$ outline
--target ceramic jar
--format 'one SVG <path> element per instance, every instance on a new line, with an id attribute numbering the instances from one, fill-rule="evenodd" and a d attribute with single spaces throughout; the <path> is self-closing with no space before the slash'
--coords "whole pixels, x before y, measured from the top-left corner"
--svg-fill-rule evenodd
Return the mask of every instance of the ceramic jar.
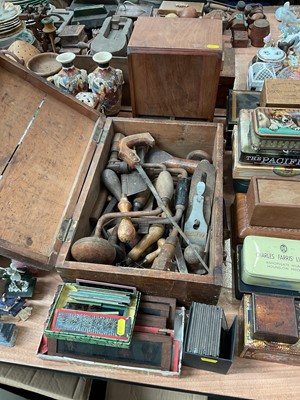
<path id="1" fill-rule="evenodd" d="M 258 51 L 252 61 L 253 62 L 263 62 L 272 65 L 276 73 L 280 71 L 283 67 L 284 60 L 286 59 L 286 54 L 284 51 L 277 47 L 273 47 L 269 46 L 271 47 L 264 47 L 259 50 Z"/>
<path id="2" fill-rule="evenodd" d="M 110 66 L 109 63 L 112 57 L 112 54 L 108 52 L 98 52 L 93 56 L 93 60 L 97 63 L 98 67 L 93 72 L 88 75 L 89 88 L 99 97 L 100 106 L 102 111 L 105 115 L 116 115 L 120 111 L 122 95 L 122 86 L 124 82 L 123 74 L 120 69 L 116 69 Z"/>
<path id="3" fill-rule="evenodd" d="M 79 69 L 74 66 L 73 62 L 76 54 L 69 52 L 58 55 L 55 60 L 62 64 L 62 69 L 54 76 L 53 80 L 55 85 L 64 92 L 70 94 L 74 96 L 80 92 L 85 91 L 88 89 L 87 71 L 83 69 Z"/>

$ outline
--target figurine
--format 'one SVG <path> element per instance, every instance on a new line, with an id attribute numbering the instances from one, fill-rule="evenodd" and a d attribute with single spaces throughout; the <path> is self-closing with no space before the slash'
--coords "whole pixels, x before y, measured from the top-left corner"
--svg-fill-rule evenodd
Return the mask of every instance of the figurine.
<path id="1" fill-rule="evenodd" d="M 25 292 L 29 289 L 29 284 L 26 280 L 22 280 L 21 273 L 25 273 L 24 272 L 17 269 L 17 265 L 12 259 L 12 261 L 9 267 L 5 268 L 0 268 L 4 270 L 4 276 L 8 278 L 10 282 L 9 286 L 8 287 L 8 292 Z"/>

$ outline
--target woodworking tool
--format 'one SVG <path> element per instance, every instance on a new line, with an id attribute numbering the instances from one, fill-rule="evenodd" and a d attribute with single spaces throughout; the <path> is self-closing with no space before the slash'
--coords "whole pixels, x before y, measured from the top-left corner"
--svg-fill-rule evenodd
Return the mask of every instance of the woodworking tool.
<path id="1" fill-rule="evenodd" d="M 151 181 L 140 163 L 140 159 L 137 154 L 135 150 L 130 147 L 135 144 L 135 142 L 141 143 L 145 143 L 152 147 L 155 142 L 153 137 L 148 133 L 135 134 L 128 137 L 121 139 L 119 143 L 119 157 L 127 162 L 130 167 L 135 167 L 145 181 L 152 193 L 156 200 L 159 207 L 161 207 L 165 214 L 172 224 L 178 231 L 188 245 L 194 251 L 195 255 L 207 272 L 209 272 L 208 268 L 201 256 L 197 253 L 189 239 L 183 231 L 178 224 L 173 218 Z"/>

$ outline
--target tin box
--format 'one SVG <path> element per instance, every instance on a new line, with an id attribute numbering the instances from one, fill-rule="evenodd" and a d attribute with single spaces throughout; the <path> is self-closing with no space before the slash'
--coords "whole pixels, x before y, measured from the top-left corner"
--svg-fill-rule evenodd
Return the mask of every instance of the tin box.
<path id="1" fill-rule="evenodd" d="M 293 290 L 300 290 L 300 242 L 296 240 L 258 236 L 247 236 L 244 241 L 242 256 L 242 266 L 241 277 L 244 282 L 248 284 Z"/>

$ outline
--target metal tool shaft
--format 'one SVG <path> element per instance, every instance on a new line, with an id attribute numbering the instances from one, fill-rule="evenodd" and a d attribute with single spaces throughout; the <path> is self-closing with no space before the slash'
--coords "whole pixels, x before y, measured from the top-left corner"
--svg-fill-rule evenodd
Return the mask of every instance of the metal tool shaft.
<path id="1" fill-rule="evenodd" d="M 173 218 L 166 206 L 164 204 L 154 186 L 146 173 L 143 168 L 138 162 L 135 166 L 135 167 L 138 171 L 151 191 L 156 200 L 158 205 L 164 212 L 166 216 L 170 221 L 174 227 L 178 230 L 178 232 L 182 237 L 185 241 L 191 248 L 194 252 L 197 258 L 208 273 L 210 271 L 202 258 L 197 252 L 194 248 L 188 237 L 186 235 L 182 230 L 178 224 Z"/>

